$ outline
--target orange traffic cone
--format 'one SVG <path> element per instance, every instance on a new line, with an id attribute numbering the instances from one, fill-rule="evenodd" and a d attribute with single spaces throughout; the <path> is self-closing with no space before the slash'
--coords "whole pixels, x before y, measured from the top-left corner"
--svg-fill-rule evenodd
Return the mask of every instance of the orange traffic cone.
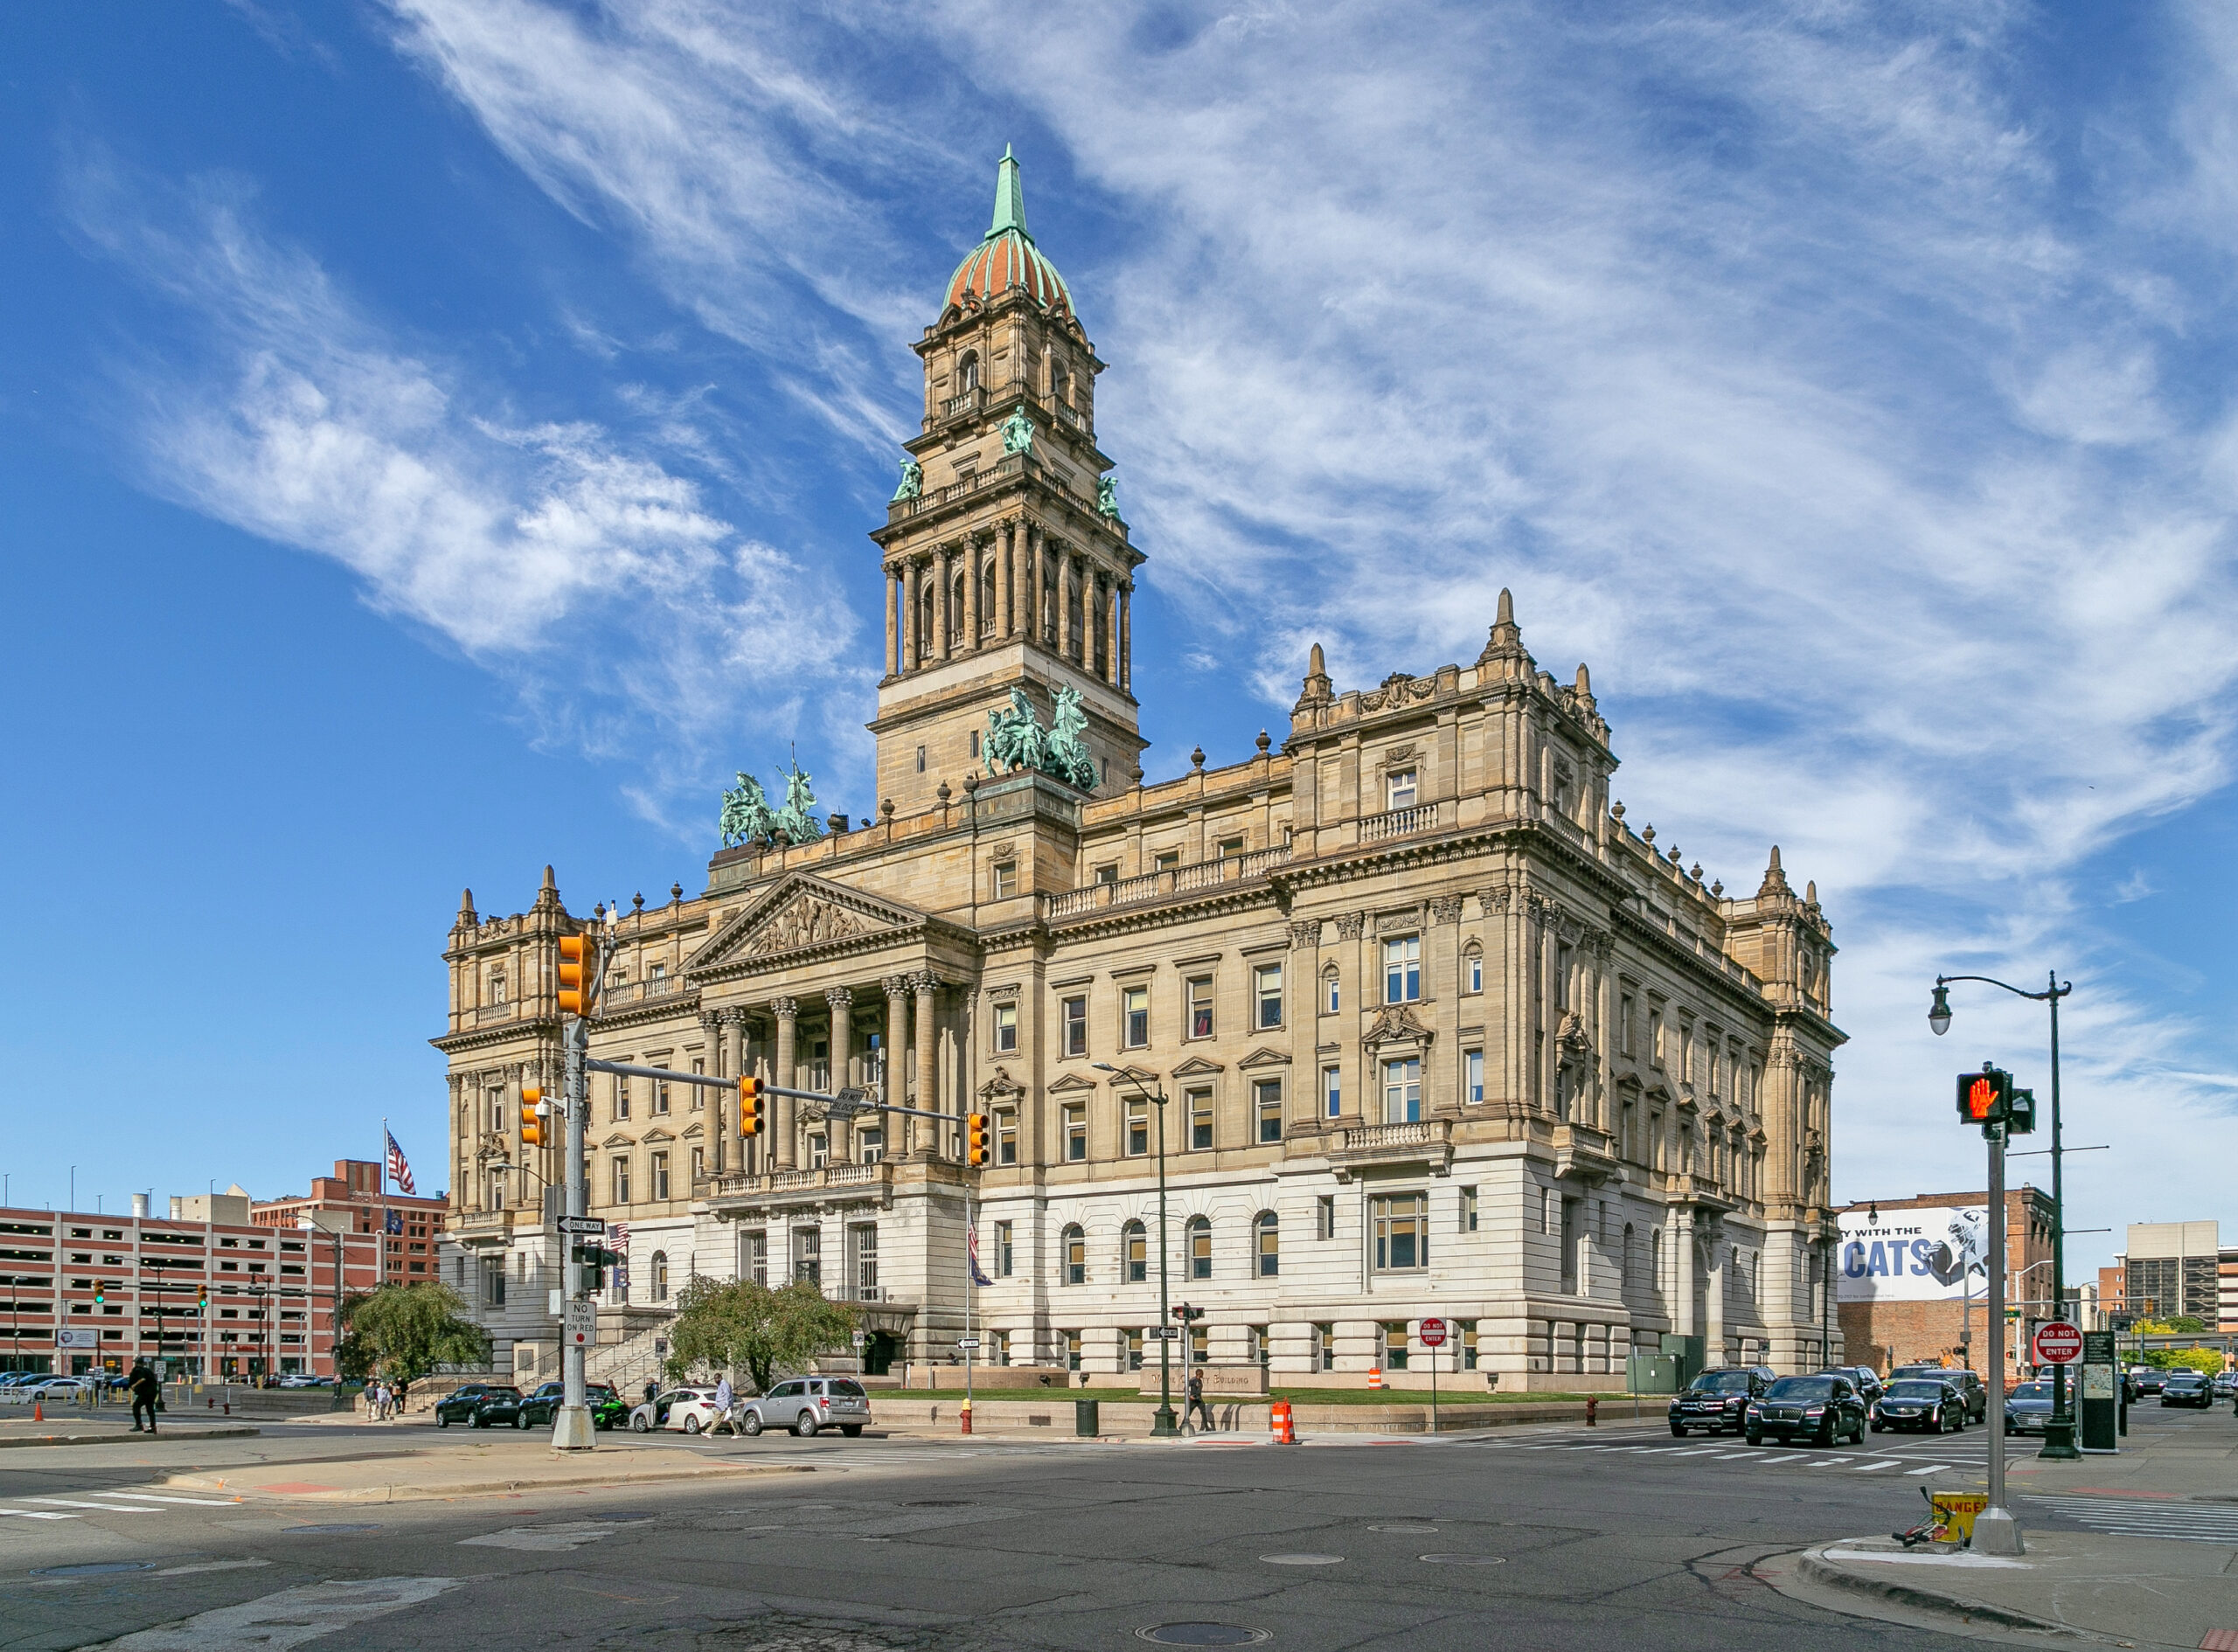
<path id="1" fill-rule="evenodd" d="M 36 1422 L 43 1422 L 43 1400 L 38 1397 L 35 1396 L 34 1402 L 34 1415 L 32 1420 Z"/>

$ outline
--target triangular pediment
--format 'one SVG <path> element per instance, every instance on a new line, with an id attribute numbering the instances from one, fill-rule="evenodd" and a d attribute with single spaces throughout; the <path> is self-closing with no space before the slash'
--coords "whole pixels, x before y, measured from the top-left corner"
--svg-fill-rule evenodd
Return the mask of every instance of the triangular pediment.
<path id="1" fill-rule="evenodd" d="M 648 1131 L 641 1140 L 645 1143 L 650 1144 L 667 1142 L 676 1138 L 671 1133 L 656 1126 Z"/>
<path id="2" fill-rule="evenodd" d="M 683 1138 L 689 1140 L 701 1138 L 705 1133 L 703 1126 L 694 1121 L 680 1133 Z"/>
<path id="3" fill-rule="evenodd" d="M 688 978 L 753 968 L 768 958 L 791 959 L 828 951 L 845 951 L 879 943 L 900 934 L 922 932 L 928 920 L 923 912 L 852 889 L 807 872 L 796 871 L 786 874 L 734 914 L 684 966 Z"/>
<path id="4" fill-rule="evenodd" d="M 1291 1058 L 1285 1052 L 1268 1047 L 1261 1047 L 1244 1058 L 1237 1064 L 1240 1069 L 1251 1069 L 1289 1065 Z"/>
<path id="5" fill-rule="evenodd" d="M 1210 1075 L 1224 1071 L 1222 1065 L 1199 1055 L 1178 1065 L 1172 1070 L 1172 1076 L 1178 1079 Z"/>
<path id="6" fill-rule="evenodd" d="M 1053 1093 L 1093 1091 L 1097 1087 L 1094 1082 L 1077 1073 L 1068 1073 L 1047 1086 L 1049 1092 Z"/>
<path id="7" fill-rule="evenodd" d="M 611 1135 L 598 1144 L 601 1149 L 608 1149 L 635 1146 L 633 1139 L 623 1134 L 618 1132 Z"/>
<path id="8" fill-rule="evenodd" d="M 991 1075 L 981 1086 L 979 1093 L 983 1099 L 991 1100 L 1017 1095 L 1023 1093 L 1022 1088 L 1004 1066 L 997 1065 Z"/>

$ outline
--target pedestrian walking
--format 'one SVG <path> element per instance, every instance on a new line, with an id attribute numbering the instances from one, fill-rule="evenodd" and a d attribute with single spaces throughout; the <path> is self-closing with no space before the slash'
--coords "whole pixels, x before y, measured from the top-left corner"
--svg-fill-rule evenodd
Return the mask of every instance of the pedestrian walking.
<path id="1" fill-rule="evenodd" d="M 129 1381 L 129 1391 L 132 1396 L 133 1432 L 142 1432 L 142 1417 L 145 1413 L 145 1433 L 156 1433 L 156 1412 L 160 1395 L 160 1385 L 151 1369 L 143 1363 L 135 1364 Z"/>
<path id="2" fill-rule="evenodd" d="M 1208 1405 L 1204 1397 L 1202 1377 L 1192 1373 L 1187 1382 L 1184 1423 L 1190 1423 L 1199 1412 L 1204 1418 L 1204 1431 L 1210 1432 L 1216 1430 L 1217 1425 Z"/>
<path id="3" fill-rule="evenodd" d="M 657 1380 L 648 1379 L 643 1392 L 643 1403 L 650 1406 L 658 1396 L 658 1385 Z"/>
<path id="4" fill-rule="evenodd" d="M 708 1431 L 712 1433 L 718 1429 L 726 1430 L 735 1435 L 736 1430 L 733 1412 L 735 1395 L 728 1376 L 726 1372 L 719 1380 L 714 1397 L 716 1419 Z"/>

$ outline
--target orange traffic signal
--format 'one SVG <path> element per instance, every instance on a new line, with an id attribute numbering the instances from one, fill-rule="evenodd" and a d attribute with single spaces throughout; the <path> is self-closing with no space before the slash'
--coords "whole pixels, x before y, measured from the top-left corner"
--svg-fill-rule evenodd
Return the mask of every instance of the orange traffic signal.
<path id="1" fill-rule="evenodd" d="M 988 1114 L 973 1111 L 966 1115 L 967 1163 L 973 1168 L 983 1167 L 990 1162 L 989 1122 Z"/>
<path id="2" fill-rule="evenodd" d="M 520 1113 L 521 1135 L 525 1144 L 539 1147 L 546 1142 L 545 1124 L 546 1112 L 542 1088 L 525 1086 L 521 1093 Z"/>
<path id="3" fill-rule="evenodd" d="M 587 1014 L 591 986 L 592 948 L 587 935 L 563 935 L 559 941 L 560 954 L 558 1004 L 561 1013 L 580 1017 Z"/>
<path id="4" fill-rule="evenodd" d="M 738 1128 L 741 1140 L 756 1138 L 761 1131 L 761 1121 L 760 1110 L 760 1083 L 757 1078 L 743 1077 L 738 1079 Z"/>

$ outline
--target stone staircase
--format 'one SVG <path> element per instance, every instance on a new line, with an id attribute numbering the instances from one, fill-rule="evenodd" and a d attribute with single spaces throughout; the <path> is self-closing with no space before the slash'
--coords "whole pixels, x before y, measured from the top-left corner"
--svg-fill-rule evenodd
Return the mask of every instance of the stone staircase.
<path id="1" fill-rule="evenodd" d="M 663 1356 L 655 1351 L 656 1340 L 667 1340 L 673 1322 L 673 1317 L 619 1342 L 594 1347 L 586 1352 L 586 1381 L 611 1383 L 618 1392 L 634 1402 L 648 1381 L 662 1381 Z"/>

